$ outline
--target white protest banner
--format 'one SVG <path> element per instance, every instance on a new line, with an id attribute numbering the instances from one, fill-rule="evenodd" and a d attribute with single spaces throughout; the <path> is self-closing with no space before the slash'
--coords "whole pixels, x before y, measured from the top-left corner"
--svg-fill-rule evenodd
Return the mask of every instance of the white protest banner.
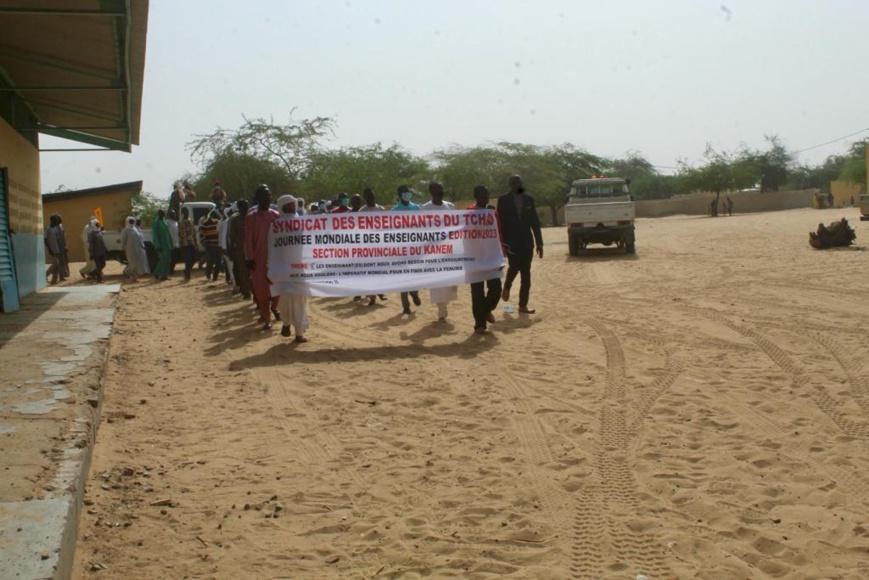
<path id="1" fill-rule="evenodd" d="M 505 262 L 501 248 L 495 210 L 457 210 L 453 211 L 418 211 L 360 212 L 281 218 L 272 224 L 269 235 L 269 278 L 272 283 L 272 295 L 293 294 L 312 296 L 352 296 L 435 288 L 473 283 L 498 277 Z"/>

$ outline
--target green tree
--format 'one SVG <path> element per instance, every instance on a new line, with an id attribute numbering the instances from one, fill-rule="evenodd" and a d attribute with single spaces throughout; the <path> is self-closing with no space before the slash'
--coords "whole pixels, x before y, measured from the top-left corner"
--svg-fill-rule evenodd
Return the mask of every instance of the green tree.
<path id="1" fill-rule="evenodd" d="M 712 216 L 717 216 L 721 193 L 749 187 L 753 184 L 755 175 L 749 166 L 735 164 L 733 154 L 716 151 L 708 143 L 704 155 L 704 164 L 698 168 L 694 168 L 681 161 L 678 176 L 689 190 L 696 191 L 706 191 L 715 193 L 715 201 L 710 206 Z"/>
<path id="2" fill-rule="evenodd" d="M 605 161 L 603 171 L 608 175 L 627 178 L 631 180 L 630 190 L 636 199 L 662 199 L 670 197 L 678 192 L 677 181 L 674 177 L 662 175 L 656 170 L 654 166 L 637 151 L 629 151 L 625 158 L 612 158 Z"/>
<path id="3" fill-rule="evenodd" d="M 449 149 L 437 151 L 432 156 L 435 162 L 434 173 L 454 198 L 471 199 L 473 188 L 477 185 L 486 185 L 495 197 L 506 191 L 509 175 L 518 174 L 523 178 L 524 186 L 535 199 L 539 207 L 550 209 L 551 224 L 558 225 L 558 211 L 564 204 L 573 180 L 592 175 L 600 170 L 600 159 L 570 144 L 548 147 L 508 142 L 500 142 L 492 145 L 466 148 L 456 146 Z"/>
<path id="4" fill-rule="evenodd" d="M 821 164 L 813 167 L 806 165 L 794 166 L 789 173 L 787 188 L 795 190 L 808 189 L 825 189 L 829 188 L 830 182 L 836 180 L 841 174 L 848 159 L 846 155 L 833 155 L 827 157 L 825 161 Z"/>
<path id="5" fill-rule="evenodd" d="M 542 155 L 557 171 L 558 186 L 552 183 L 551 187 L 541 192 L 540 200 L 550 211 L 551 225 L 559 225 L 558 212 L 566 203 L 573 181 L 602 173 L 605 162 L 599 157 L 589 153 L 569 143 L 550 147 L 542 150 Z"/>
<path id="6" fill-rule="evenodd" d="M 433 165 L 432 171 L 443 184 L 448 197 L 453 200 L 469 200 L 473 198 L 473 189 L 478 185 L 486 185 L 496 196 L 500 182 L 505 184 L 508 173 L 508 155 L 497 147 L 487 146 L 467 147 L 453 146 L 447 149 L 438 150 L 431 154 Z"/>
<path id="7" fill-rule="evenodd" d="M 430 171 L 429 163 L 423 158 L 416 156 L 396 144 L 386 147 L 379 143 L 366 146 L 347 147 L 336 150 L 320 150 L 310 154 L 308 166 L 298 186 L 299 193 L 308 201 L 319 199 L 331 199 L 341 192 L 354 193 L 361 193 L 364 188 L 369 187 L 373 189 L 381 203 L 391 203 L 397 187 L 402 184 L 411 184 L 425 179 Z"/>
<path id="8" fill-rule="evenodd" d="M 168 200 L 162 199 L 155 195 L 149 192 L 140 192 L 133 195 L 131 201 L 131 215 L 141 219 L 143 227 L 148 228 L 156 217 L 157 211 L 161 209 L 167 210 L 168 206 Z M 104 224 L 108 229 L 123 228 L 127 216 L 122 216 L 119 224 Z"/>
<path id="9" fill-rule="evenodd" d="M 226 129 L 220 128 L 209 134 L 197 135 L 186 145 L 193 159 L 205 168 L 215 157 L 236 155 L 268 161 L 282 167 L 295 185 L 301 178 L 309 166 L 312 155 L 319 151 L 321 138 L 333 132 L 334 122 L 331 118 L 319 117 L 294 121 L 291 112 L 290 121 L 285 125 L 276 124 L 273 119 L 266 120 L 262 118 L 250 119 L 243 116 L 244 123 L 237 129 Z"/>
<path id="10" fill-rule="evenodd" d="M 860 184 L 864 192 L 867 188 L 867 175 L 866 148 L 869 143 L 869 138 L 852 144 L 849 150 L 849 154 L 842 168 L 839 179 L 853 183 Z"/>
<path id="11" fill-rule="evenodd" d="M 215 182 L 219 180 L 230 202 L 243 198 L 251 199 L 257 186 L 264 183 L 276 194 L 293 190 L 296 183 L 283 166 L 276 163 L 270 159 L 247 154 L 238 153 L 231 149 L 227 149 L 212 156 L 206 163 L 201 173 L 189 179 L 198 195 L 198 199 L 207 200 Z"/>
<path id="12" fill-rule="evenodd" d="M 788 151 L 781 142 L 778 136 L 766 136 L 765 138 L 770 147 L 765 151 L 752 150 L 747 148 L 741 149 L 732 160 L 735 175 L 744 176 L 743 183 L 750 183 L 749 187 L 759 185 L 761 192 L 777 191 L 787 184 L 791 167 L 793 163 L 793 154 Z"/>

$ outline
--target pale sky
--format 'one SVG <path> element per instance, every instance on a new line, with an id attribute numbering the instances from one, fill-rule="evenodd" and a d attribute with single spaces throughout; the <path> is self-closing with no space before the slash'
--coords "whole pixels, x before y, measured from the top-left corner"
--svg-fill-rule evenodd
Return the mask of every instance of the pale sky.
<path id="1" fill-rule="evenodd" d="M 337 129 L 329 146 L 399 143 L 421 156 L 453 144 L 470 146 L 505 140 L 540 145 L 571 143 L 599 156 L 620 156 L 636 150 L 665 173 L 681 159 L 698 162 L 707 142 L 719 150 L 732 151 L 742 144 L 764 150 L 764 135 L 777 135 L 790 150 L 806 149 L 869 128 L 869 77 L 864 70 L 869 53 L 869 2 L 862 0 L 525 0 L 307 0 L 151 0 L 140 143 L 131 153 L 42 153 L 42 191 L 51 192 L 61 185 L 75 189 L 143 179 L 145 191 L 167 196 L 174 178 L 197 170 L 184 146 L 194 135 L 239 126 L 243 115 L 286 121 L 295 107 L 295 118 L 333 116 Z M 799 162 L 815 165 L 869 133 L 861 134 L 798 154 Z M 41 147 L 82 147 L 75 143 L 42 137 Z"/>

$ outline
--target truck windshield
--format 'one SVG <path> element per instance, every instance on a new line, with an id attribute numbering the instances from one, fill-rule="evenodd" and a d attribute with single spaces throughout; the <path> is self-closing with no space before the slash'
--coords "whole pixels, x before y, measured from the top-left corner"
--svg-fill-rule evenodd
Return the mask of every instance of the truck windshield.
<path id="1" fill-rule="evenodd" d="M 574 186 L 574 195 L 578 195 L 584 197 L 604 197 L 628 195 L 628 189 L 626 184 L 617 184 L 608 183 L 606 184 L 585 184 Z"/>

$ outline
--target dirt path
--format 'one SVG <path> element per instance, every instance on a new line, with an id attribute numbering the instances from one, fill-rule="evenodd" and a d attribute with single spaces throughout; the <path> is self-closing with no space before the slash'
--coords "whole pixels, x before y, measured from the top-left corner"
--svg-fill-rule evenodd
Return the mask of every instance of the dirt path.
<path id="1" fill-rule="evenodd" d="M 798 210 L 715 219 L 679 217 L 639 221 L 636 258 L 601 249 L 581 258 L 568 258 L 564 229 L 545 230 L 547 258 L 534 262 L 533 317 L 498 312 L 491 336 L 473 335 L 468 288 L 450 308 L 450 325 L 434 325 L 435 307 L 425 303 L 414 319 L 401 318 L 397 296 L 372 308 L 344 299 L 312 300 L 310 342 L 299 346 L 257 328 L 251 307 L 232 296 L 224 284 L 168 282 L 125 284 L 111 342 L 105 404 L 80 537 L 77 578 L 498 578 L 713 578 L 859 578 L 869 576 L 869 380 L 867 253 L 860 248 L 818 253 L 807 246 L 808 231 L 840 214 Z M 861 244 L 869 240 L 869 226 L 848 209 Z"/>

